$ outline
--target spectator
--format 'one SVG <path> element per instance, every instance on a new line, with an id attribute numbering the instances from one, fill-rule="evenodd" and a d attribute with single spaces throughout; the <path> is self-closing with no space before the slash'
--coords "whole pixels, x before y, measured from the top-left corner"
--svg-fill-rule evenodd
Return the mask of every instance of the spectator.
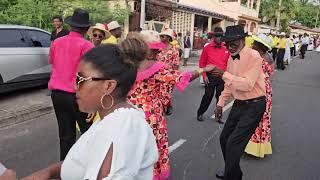
<path id="1" fill-rule="evenodd" d="M 76 72 L 82 56 L 94 46 L 88 41 L 84 39 L 84 36 L 87 32 L 90 26 L 89 19 L 89 14 L 87 11 L 80 9 L 76 9 L 71 17 L 66 18 L 65 22 L 71 26 L 71 31 L 68 35 L 55 40 L 51 45 L 49 57 L 49 63 L 52 64 L 52 70 L 50 80 L 48 86 L 52 92 L 51 96 L 59 128 L 60 150 L 60 160 L 64 160 L 70 149 L 76 141 L 76 121 L 78 124 L 82 134 L 88 130 L 91 124 L 86 122 L 87 114 L 80 112 L 76 99 L 75 89 L 76 77 Z"/>
<path id="2" fill-rule="evenodd" d="M 53 25 L 55 29 L 55 30 L 52 31 L 50 40 L 53 41 L 58 38 L 65 36 L 69 34 L 69 31 L 68 30 L 63 28 L 63 20 L 61 16 L 54 16 L 52 19 Z"/>
<path id="3" fill-rule="evenodd" d="M 89 36 L 91 41 L 94 45 L 95 46 L 96 46 L 100 45 L 102 41 L 106 39 L 107 35 L 109 35 L 109 33 L 106 29 L 104 24 L 98 23 L 96 25 L 89 28 L 88 33 Z"/>
<path id="4" fill-rule="evenodd" d="M 106 25 L 108 31 L 110 32 L 110 36 L 105 40 L 101 43 L 106 44 L 117 44 L 118 42 L 118 38 L 120 38 L 122 34 L 122 30 L 121 27 L 117 21 L 113 21 Z"/>
<path id="5" fill-rule="evenodd" d="M 183 52 L 184 56 L 184 59 L 183 66 L 187 66 L 187 62 L 190 56 L 191 46 L 191 42 L 190 33 L 189 30 L 186 34 L 186 36 L 184 38 L 184 54 Z"/>

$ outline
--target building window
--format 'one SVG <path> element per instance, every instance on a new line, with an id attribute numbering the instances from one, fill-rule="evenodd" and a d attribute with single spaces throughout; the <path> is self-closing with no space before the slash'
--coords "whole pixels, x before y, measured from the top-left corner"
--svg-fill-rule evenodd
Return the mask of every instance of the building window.
<path id="1" fill-rule="evenodd" d="M 257 10 L 257 0 L 253 0 L 253 9 Z"/>
<path id="2" fill-rule="evenodd" d="M 248 0 L 241 0 L 241 5 L 246 6 L 247 6 Z"/>
<path id="3" fill-rule="evenodd" d="M 252 22 L 250 26 L 250 32 L 255 32 L 256 27 L 256 23 Z"/>

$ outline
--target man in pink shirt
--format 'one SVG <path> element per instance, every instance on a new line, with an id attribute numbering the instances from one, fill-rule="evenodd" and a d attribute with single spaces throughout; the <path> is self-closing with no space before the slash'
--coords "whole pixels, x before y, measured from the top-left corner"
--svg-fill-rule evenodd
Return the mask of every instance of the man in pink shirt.
<path id="1" fill-rule="evenodd" d="M 217 67 L 222 70 L 226 70 L 228 61 L 230 54 L 221 39 L 224 33 L 222 27 L 215 27 L 213 34 L 213 41 L 203 48 L 203 50 L 199 60 L 199 68 L 203 68 L 210 64 Z M 217 103 L 222 92 L 224 88 L 224 81 L 219 77 L 215 77 L 209 73 L 205 74 L 205 72 L 202 76 L 205 83 L 205 92 L 202 98 L 200 106 L 197 112 L 197 121 L 203 121 L 203 115 L 207 110 L 210 105 L 214 95 L 215 95 L 216 99 L 216 103 Z"/>
<path id="2" fill-rule="evenodd" d="M 83 133 L 88 130 L 91 124 L 86 122 L 87 114 L 80 112 L 76 100 L 75 92 L 76 82 L 76 74 L 81 57 L 94 46 L 88 41 L 83 38 L 90 26 L 89 19 L 89 14 L 87 11 L 80 9 L 76 9 L 71 17 L 66 18 L 65 22 L 71 26 L 71 31 L 68 35 L 55 40 L 52 44 L 50 49 L 49 62 L 52 66 L 51 77 L 48 86 L 52 92 L 51 96 L 59 127 L 60 149 L 60 159 L 64 160 L 68 152 L 75 142 L 76 140 L 76 122 L 78 123 L 81 133 Z"/>
<path id="3" fill-rule="evenodd" d="M 240 166 L 240 159 L 249 141 L 260 121 L 266 109 L 266 102 L 265 77 L 262 68 L 263 60 L 257 51 L 254 50 L 245 46 L 245 34 L 242 26 L 231 26 L 227 27 L 224 39 L 231 54 L 228 63 L 226 72 L 216 67 L 212 72 L 214 76 L 221 77 L 225 82 L 224 90 L 221 95 L 214 114 L 219 121 L 222 116 L 222 108 L 229 99 L 234 98 L 235 101 L 220 137 L 220 143 L 225 162 L 225 170 L 217 173 L 217 177 L 226 180 L 242 180 L 242 172 Z"/>

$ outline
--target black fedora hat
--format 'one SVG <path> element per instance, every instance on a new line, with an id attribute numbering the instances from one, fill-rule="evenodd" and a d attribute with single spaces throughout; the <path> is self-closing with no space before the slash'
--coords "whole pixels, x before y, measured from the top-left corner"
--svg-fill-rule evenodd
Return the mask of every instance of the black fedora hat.
<path id="1" fill-rule="evenodd" d="M 65 19 L 65 23 L 69 24 L 70 26 L 83 28 L 90 27 L 89 17 L 89 13 L 85 10 L 81 9 L 75 9 L 73 15 L 68 17 Z"/>
<path id="2" fill-rule="evenodd" d="M 226 29 L 225 36 L 223 37 L 223 41 L 228 42 L 233 41 L 247 37 L 246 36 L 246 34 L 245 34 L 243 26 L 239 25 L 234 25 L 236 26 L 228 26 Z"/>

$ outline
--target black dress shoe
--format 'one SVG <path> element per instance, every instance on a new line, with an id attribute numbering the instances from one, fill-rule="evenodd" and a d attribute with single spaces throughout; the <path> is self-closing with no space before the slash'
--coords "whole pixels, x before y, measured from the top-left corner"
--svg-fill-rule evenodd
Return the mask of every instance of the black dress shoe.
<path id="1" fill-rule="evenodd" d="M 198 121 L 203 122 L 204 121 L 203 116 L 204 115 L 198 115 L 197 118 Z"/>
<path id="2" fill-rule="evenodd" d="M 220 170 L 216 173 L 216 177 L 220 179 L 224 179 L 224 170 Z"/>
<path id="3" fill-rule="evenodd" d="M 165 114 L 168 116 L 172 115 L 173 111 L 173 110 L 172 106 L 170 106 L 166 108 Z"/>

